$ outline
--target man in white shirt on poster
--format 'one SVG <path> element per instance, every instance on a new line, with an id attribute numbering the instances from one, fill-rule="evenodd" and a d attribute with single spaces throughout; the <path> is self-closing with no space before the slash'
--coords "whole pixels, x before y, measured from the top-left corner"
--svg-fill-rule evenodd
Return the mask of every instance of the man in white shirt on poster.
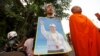
<path id="1" fill-rule="evenodd" d="M 50 31 L 47 31 L 44 26 L 44 22 L 43 21 L 39 22 L 41 23 L 41 32 L 43 36 L 47 39 L 47 46 L 48 52 L 66 52 L 71 50 L 69 49 L 68 51 L 68 47 L 69 48 L 71 47 L 67 45 L 69 44 L 67 43 L 66 42 L 63 35 L 56 30 L 56 25 L 53 23 L 49 25 L 50 29 Z"/>

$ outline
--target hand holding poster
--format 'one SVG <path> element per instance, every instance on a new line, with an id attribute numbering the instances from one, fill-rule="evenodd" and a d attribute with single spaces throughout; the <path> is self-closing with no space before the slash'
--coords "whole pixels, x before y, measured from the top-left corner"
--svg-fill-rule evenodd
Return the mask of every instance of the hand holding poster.
<path id="1" fill-rule="evenodd" d="M 71 51 L 71 48 L 68 43 L 65 36 L 62 28 L 61 21 L 59 19 L 53 18 L 55 19 L 50 19 L 46 17 L 40 17 L 38 21 L 37 33 L 36 38 L 35 47 L 34 54 L 38 55 L 51 54 L 65 53 Z"/>

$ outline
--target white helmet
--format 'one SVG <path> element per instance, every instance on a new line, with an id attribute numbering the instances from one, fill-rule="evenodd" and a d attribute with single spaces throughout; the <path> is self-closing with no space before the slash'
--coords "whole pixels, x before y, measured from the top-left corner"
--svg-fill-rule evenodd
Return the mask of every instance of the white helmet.
<path id="1" fill-rule="evenodd" d="M 16 35 L 17 37 L 17 35 L 16 31 L 11 31 L 7 34 L 7 38 L 10 39 L 14 38 Z"/>

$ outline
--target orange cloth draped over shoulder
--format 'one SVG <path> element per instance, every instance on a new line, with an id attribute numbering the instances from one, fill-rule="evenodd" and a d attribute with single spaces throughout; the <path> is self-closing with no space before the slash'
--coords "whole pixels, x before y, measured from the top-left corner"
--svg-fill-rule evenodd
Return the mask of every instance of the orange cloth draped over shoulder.
<path id="1" fill-rule="evenodd" d="M 72 43 L 75 51 L 75 55 L 78 56 L 97 56 L 97 44 L 96 46 L 97 42 L 96 44 L 97 38 L 98 30 L 90 20 L 85 16 L 81 14 L 77 14 L 79 13 L 75 14 L 74 14 L 70 16 L 69 25 L 70 23 L 70 30 Z"/>
<path id="2" fill-rule="evenodd" d="M 97 48 L 98 56 L 100 56 L 100 30 L 97 32 L 99 32 L 97 40 Z"/>

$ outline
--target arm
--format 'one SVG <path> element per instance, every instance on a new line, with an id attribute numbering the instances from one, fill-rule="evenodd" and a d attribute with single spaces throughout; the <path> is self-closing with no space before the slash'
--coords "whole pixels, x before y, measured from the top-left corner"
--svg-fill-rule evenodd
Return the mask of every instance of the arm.
<path id="1" fill-rule="evenodd" d="M 41 22 L 41 32 L 43 36 L 47 39 L 48 35 L 47 37 L 48 33 L 45 28 L 43 22 Z"/>

